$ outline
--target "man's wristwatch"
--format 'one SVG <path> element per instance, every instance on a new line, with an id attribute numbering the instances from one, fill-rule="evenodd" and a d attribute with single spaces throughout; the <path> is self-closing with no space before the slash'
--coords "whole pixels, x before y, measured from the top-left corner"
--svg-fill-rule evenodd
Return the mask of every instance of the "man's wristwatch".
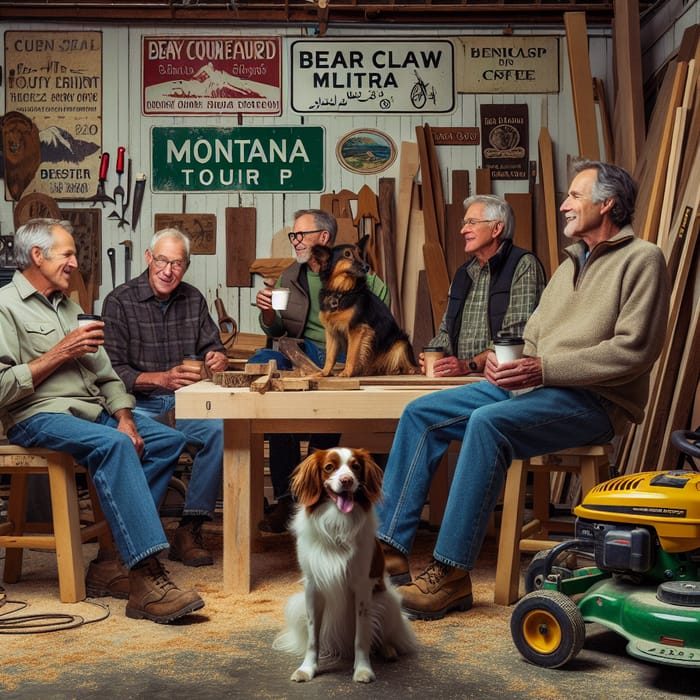
<path id="1" fill-rule="evenodd" d="M 471 372 L 478 372 L 478 366 L 476 362 L 472 359 L 473 360 L 469 361 L 468 366 Z"/>

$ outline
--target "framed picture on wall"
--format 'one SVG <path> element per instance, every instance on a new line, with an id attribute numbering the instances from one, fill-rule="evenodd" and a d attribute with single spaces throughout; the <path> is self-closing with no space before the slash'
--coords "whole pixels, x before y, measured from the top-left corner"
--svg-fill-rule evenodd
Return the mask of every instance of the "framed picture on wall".
<path id="1" fill-rule="evenodd" d="M 393 141 L 388 135 L 373 129 L 359 129 L 350 132 L 341 138 L 336 146 L 336 155 L 339 162 L 343 167 L 352 172 L 363 174 L 377 173 L 386 170 L 394 161 L 398 152 Z"/>

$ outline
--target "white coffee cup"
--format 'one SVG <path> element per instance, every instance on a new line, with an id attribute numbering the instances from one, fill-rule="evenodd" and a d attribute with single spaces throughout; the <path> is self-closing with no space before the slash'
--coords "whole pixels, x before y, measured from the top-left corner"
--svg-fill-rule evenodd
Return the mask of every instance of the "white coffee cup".
<path id="1" fill-rule="evenodd" d="M 101 316 L 93 314 L 78 314 L 77 321 L 78 327 L 89 325 L 97 322 L 101 322 L 102 320 Z"/>
<path id="2" fill-rule="evenodd" d="M 522 358 L 524 346 L 524 340 L 520 337 L 510 336 L 496 338 L 494 341 L 494 347 L 498 363 L 510 362 Z"/>
<path id="3" fill-rule="evenodd" d="M 271 300 L 272 308 L 276 310 L 283 310 L 287 308 L 290 292 L 289 288 L 283 288 L 273 288 L 271 295 Z"/>

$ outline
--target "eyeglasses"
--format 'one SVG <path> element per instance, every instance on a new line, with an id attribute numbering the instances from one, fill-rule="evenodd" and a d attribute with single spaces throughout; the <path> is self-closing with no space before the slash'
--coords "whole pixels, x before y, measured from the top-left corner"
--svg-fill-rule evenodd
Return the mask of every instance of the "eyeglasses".
<path id="1" fill-rule="evenodd" d="M 288 236 L 290 243 L 294 244 L 303 242 L 304 236 L 316 233 L 321 233 L 326 229 L 317 229 L 317 230 L 290 232 Z"/>
<path id="2" fill-rule="evenodd" d="M 157 270 L 164 270 L 169 264 L 173 272 L 179 272 L 187 267 L 187 261 L 180 259 L 170 260 L 162 256 L 152 256 L 152 260 Z"/>
<path id="3" fill-rule="evenodd" d="M 496 222 L 498 220 L 482 219 L 477 219 L 469 218 L 463 220 L 463 226 L 472 226 L 476 224 Z"/>

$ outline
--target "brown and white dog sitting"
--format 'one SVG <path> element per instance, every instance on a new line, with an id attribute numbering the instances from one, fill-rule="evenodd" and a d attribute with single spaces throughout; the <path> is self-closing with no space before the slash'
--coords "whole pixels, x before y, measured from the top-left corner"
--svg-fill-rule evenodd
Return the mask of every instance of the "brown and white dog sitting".
<path id="1" fill-rule="evenodd" d="M 292 477 L 291 489 L 299 505 L 290 526 L 296 538 L 297 555 L 303 578 L 304 591 L 294 594 L 285 607 L 286 629 L 275 638 L 274 648 L 305 656 L 290 678 L 298 682 L 311 680 L 318 672 L 320 660 L 354 659 L 353 681 L 370 682 L 376 679 L 370 661 L 370 652 L 376 651 L 391 660 L 415 650 L 417 643 L 411 626 L 401 613 L 401 601 L 385 572 L 382 552 L 375 537 L 377 522 L 373 506 L 381 497 L 382 472 L 366 450 L 339 447 L 314 452 L 297 467 Z"/>
<path id="2" fill-rule="evenodd" d="M 346 348 L 345 366 L 340 375 L 344 377 L 378 375 L 415 374 L 419 372 L 407 334 L 399 327 L 390 310 L 367 286 L 367 275 L 369 268 L 365 256 L 365 249 L 370 236 L 364 236 L 357 245 L 347 244 L 332 247 L 317 245 L 312 248 L 311 255 L 318 264 L 322 287 L 320 293 L 320 319 L 325 328 L 326 344 L 326 361 L 321 375 L 330 376 L 341 348 Z"/>

